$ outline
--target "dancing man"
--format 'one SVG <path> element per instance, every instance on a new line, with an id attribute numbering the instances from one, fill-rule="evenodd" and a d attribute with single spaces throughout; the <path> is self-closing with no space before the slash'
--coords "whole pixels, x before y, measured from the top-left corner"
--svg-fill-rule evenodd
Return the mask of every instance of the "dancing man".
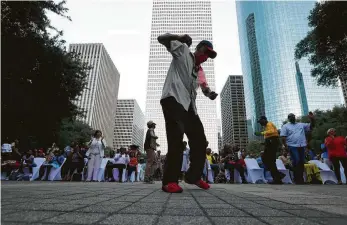
<path id="1" fill-rule="evenodd" d="M 265 144 L 264 153 L 262 159 L 262 161 L 265 166 L 265 168 L 269 170 L 273 179 L 273 181 L 269 184 L 283 184 L 282 180 L 285 176 L 286 175 L 278 171 L 276 164 L 276 154 L 280 147 L 279 133 L 276 127 L 272 122 L 268 121 L 266 117 L 262 115 L 258 121 L 265 129 L 263 132 L 255 132 L 255 136 L 259 136 L 263 135 L 265 139 Z"/>
<path id="2" fill-rule="evenodd" d="M 203 189 L 209 189 L 210 186 L 205 182 L 201 180 L 206 157 L 205 153 L 207 146 L 207 142 L 202 123 L 198 115 L 195 102 L 197 94 L 196 89 L 200 86 L 205 96 L 213 100 L 217 97 L 216 93 L 210 90 L 207 84 L 201 64 L 205 62 L 208 58 L 215 58 L 217 54 L 214 50 L 211 42 L 204 40 L 197 45 L 194 53 L 190 52 L 189 48 L 192 43 L 192 38 L 188 35 L 179 35 L 165 34 L 158 37 L 158 41 L 167 48 L 173 57 L 164 85 L 160 102 L 162 106 L 166 127 L 168 146 L 168 151 L 164 171 L 162 185 L 162 190 L 171 193 L 179 193 L 184 190 L 178 184 L 181 171 L 183 152 L 184 150 L 183 137 L 185 133 L 188 137 L 190 149 L 190 155 L 191 163 L 185 177 L 185 181 L 190 184 L 194 184 Z"/>

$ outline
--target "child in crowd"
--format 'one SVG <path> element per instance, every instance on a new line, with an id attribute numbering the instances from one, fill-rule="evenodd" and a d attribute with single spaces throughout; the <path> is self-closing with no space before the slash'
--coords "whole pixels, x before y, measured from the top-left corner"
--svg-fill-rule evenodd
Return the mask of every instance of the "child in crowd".
<path id="1" fill-rule="evenodd" d="M 132 172 L 138 171 L 137 170 L 138 162 L 138 160 L 136 156 L 135 152 L 131 151 L 129 157 L 130 155 L 130 158 L 129 163 L 127 168 L 128 172 L 128 179 L 130 179 Z"/>

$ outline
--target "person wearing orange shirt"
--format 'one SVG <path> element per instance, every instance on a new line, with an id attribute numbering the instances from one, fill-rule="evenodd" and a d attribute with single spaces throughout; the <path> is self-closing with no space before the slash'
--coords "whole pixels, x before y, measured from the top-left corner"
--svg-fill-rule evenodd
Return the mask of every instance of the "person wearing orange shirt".
<path id="1" fill-rule="evenodd" d="M 270 172 L 273 179 L 273 182 L 270 184 L 283 184 L 282 180 L 285 176 L 286 175 L 278 171 L 276 164 L 276 153 L 280 146 L 279 135 L 278 131 L 276 127 L 272 122 L 268 121 L 266 117 L 265 116 L 261 116 L 257 123 L 260 123 L 265 128 L 263 132 L 255 132 L 255 136 L 259 136 L 263 135 L 265 139 L 265 145 L 264 152 L 262 160 L 265 166 Z"/>
<path id="2" fill-rule="evenodd" d="M 336 129 L 332 128 L 327 131 L 328 136 L 325 140 L 325 144 L 328 150 L 328 156 L 333 165 L 335 174 L 337 178 L 338 182 L 338 184 L 342 184 L 341 178 L 340 167 L 340 161 L 344 168 L 344 172 L 346 177 L 347 177 L 347 154 L 346 152 L 347 142 L 345 138 L 341 136 L 337 136 L 336 133 Z"/>

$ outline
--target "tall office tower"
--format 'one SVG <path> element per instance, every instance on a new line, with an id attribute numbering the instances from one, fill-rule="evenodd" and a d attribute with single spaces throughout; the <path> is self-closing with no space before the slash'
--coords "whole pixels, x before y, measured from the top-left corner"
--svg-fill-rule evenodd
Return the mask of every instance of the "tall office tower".
<path id="1" fill-rule="evenodd" d="M 87 44 L 70 44 L 69 49 L 70 52 L 75 52 L 80 54 L 81 60 L 93 68 L 88 72 L 87 83 L 88 83 L 86 88 L 76 102 L 76 105 L 80 107 L 86 111 L 86 117 L 80 119 L 89 124 L 93 129 L 97 129 L 102 131 L 108 145 L 112 145 L 113 141 L 114 121 L 117 103 L 120 75 L 112 60 L 108 54 L 102 43 L 89 43 Z"/>
<path id="2" fill-rule="evenodd" d="M 238 75 L 234 76 L 229 76 L 222 90 L 221 95 L 221 107 L 222 119 L 223 141 L 224 144 L 233 144 L 237 145 L 242 149 L 246 148 L 248 142 L 247 125 L 246 116 L 245 99 L 243 81 L 243 76 Z"/>
<path id="3" fill-rule="evenodd" d="M 249 121 L 249 135 L 254 139 L 253 132 L 261 130 L 256 120 L 262 115 L 266 115 L 270 121 L 273 121 L 279 129 L 289 113 L 293 113 L 300 116 L 316 109 L 326 110 L 342 103 L 339 87 L 335 89 L 317 86 L 316 81 L 311 77 L 310 72 L 312 68 L 307 59 L 303 59 L 297 62 L 294 59 L 294 53 L 296 44 L 307 35 L 309 30 L 307 17 L 313 8 L 316 1 L 236 1 L 236 5 L 238 24 L 242 66 L 244 79 L 246 107 L 247 113 L 247 121 Z"/>
<path id="4" fill-rule="evenodd" d="M 223 147 L 222 133 L 221 120 L 222 119 L 218 119 L 217 121 L 218 125 L 218 129 L 217 127 L 218 131 L 218 151 L 221 151 Z M 217 152 L 216 150 L 215 152 Z"/>
<path id="5" fill-rule="evenodd" d="M 115 121 L 114 136 L 114 140 L 113 145 L 115 150 L 124 147 L 129 148 L 127 147 L 133 144 L 140 146 L 140 151 L 143 151 L 144 126 L 145 120 L 144 115 L 136 100 L 132 99 L 119 99 L 117 102 L 117 107 Z"/>
<path id="6" fill-rule="evenodd" d="M 188 0 L 154 0 L 153 5 L 151 35 L 148 78 L 147 85 L 146 112 L 146 120 L 152 120 L 157 124 L 156 133 L 158 137 L 158 142 L 163 153 L 167 153 L 167 147 L 165 123 L 160 102 L 163 86 L 172 57 L 167 51 L 165 47 L 158 43 L 157 37 L 165 33 L 182 34 L 188 34 L 194 39 L 190 50 L 194 51 L 196 45 L 202 40 L 207 40 L 212 41 L 211 2 L 206 0 L 202 1 Z M 205 97 L 199 88 L 196 102 L 199 115 L 205 129 L 205 133 L 209 142 L 209 146 L 213 151 L 218 149 L 216 102 Z M 215 91 L 214 63 L 210 59 L 202 65 L 206 74 L 207 80 L 211 89 Z"/>

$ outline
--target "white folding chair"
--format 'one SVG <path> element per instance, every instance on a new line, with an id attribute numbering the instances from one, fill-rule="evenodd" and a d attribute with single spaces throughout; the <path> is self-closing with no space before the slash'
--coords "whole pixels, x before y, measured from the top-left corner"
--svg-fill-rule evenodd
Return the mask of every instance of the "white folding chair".
<path id="1" fill-rule="evenodd" d="M 64 160 L 62 164 L 57 168 L 52 167 L 48 176 L 48 180 L 51 181 L 57 181 L 61 180 L 61 169 L 64 164 L 66 160 L 66 158 L 64 158 Z M 47 171 L 47 170 L 46 168 L 43 178 L 46 177 Z"/>
<path id="2" fill-rule="evenodd" d="M 324 185 L 325 184 L 337 184 L 337 179 L 334 172 L 331 170 L 327 164 L 323 163 L 318 160 L 312 160 L 308 162 L 311 164 L 315 164 L 320 170 L 320 175 L 322 179 Z"/>
<path id="3" fill-rule="evenodd" d="M 287 169 L 286 168 L 282 160 L 278 159 L 276 159 L 276 166 L 279 172 L 280 172 L 286 175 L 282 180 L 282 182 L 287 184 L 291 184 L 293 183 L 290 176 L 290 171 Z"/>
<path id="4" fill-rule="evenodd" d="M 138 168 L 139 167 L 138 177 L 138 181 L 144 181 L 145 172 L 145 168 L 146 164 L 145 163 L 143 164 L 139 164 Z"/>
<path id="5" fill-rule="evenodd" d="M 246 158 L 245 161 L 248 174 L 249 182 L 254 183 L 267 183 L 266 178 L 265 180 L 263 169 L 259 167 L 258 163 L 257 163 L 256 159 L 250 158 Z"/>
<path id="6" fill-rule="evenodd" d="M 105 180 L 105 172 L 106 166 L 109 160 L 111 160 L 111 158 L 103 158 L 101 163 L 100 166 L 98 173 L 98 181 L 100 182 Z"/>
<path id="7" fill-rule="evenodd" d="M 31 181 L 36 180 L 34 179 L 38 178 L 39 174 L 39 170 L 43 163 L 44 163 L 45 159 L 46 158 L 34 158 L 34 162 L 36 165 L 37 166 L 32 168 L 33 170 L 32 176 L 30 180 Z"/>
<path id="8" fill-rule="evenodd" d="M 344 168 L 341 162 L 340 163 L 340 167 L 341 179 L 342 183 L 345 183 L 346 185 L 346 178 L 344 172 Z"/>
<path id="9" fill-rule="evenodd" d="M 206 159 L 205 164 L 205 170 L 207 173 L 207 179 L 210 183 L 214 183 L 214 172 L 211 168 L 209 161 Z"/>
<path id="10" fill-rule="evenodd" d="M 112 171 L 114 180 L 117 181 L 119 181 L 119 170 L 118 168 L 114 168 Z M 127 177 L 127 171 L 125 167 L 123 170 L 122 179 L 123 184 L 125 181 L 126 183 Z"/>

